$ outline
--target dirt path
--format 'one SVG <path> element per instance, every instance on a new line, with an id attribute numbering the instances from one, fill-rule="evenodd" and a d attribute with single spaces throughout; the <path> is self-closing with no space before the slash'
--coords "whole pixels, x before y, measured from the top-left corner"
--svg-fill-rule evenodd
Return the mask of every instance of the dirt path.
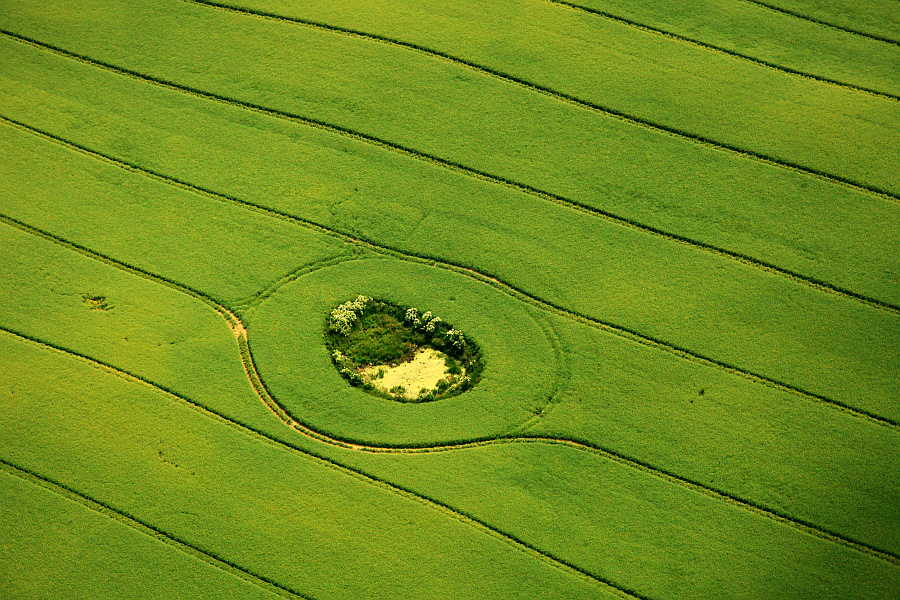
<path id="1" fill-rule="evenodd" d="M 402 453 L 409 454 L 457 450 L 499 444 L 522 443 L 533 443 L 559 445 L 591 453 L 624 465 L 665 481 L 729 504 L 827 541 L 844 546 L 894 565 L 900 565 L 900 557 L 866 544 L 797 520 L 785 514 L 756 505 L 727 493 L 635 460 L 614 451 L 571 439 L 524 435 L 489 438 L 470 442 L 441 444 L 422 447 L 382 446 L 352 443 L 323 434 L 293 418 L 275 399 L 269 392 L 256 369 L 247 341 L 247 330 L 238 317 L 223 307 L 219 311 L 227 320 L 239 343 L 246 347 L 246 352 L 242 347 L 241 356 L 248 377 L 259 398 L 287 425 L 302 434 L 327 444 L 352 450 L 373 453 Z"/>

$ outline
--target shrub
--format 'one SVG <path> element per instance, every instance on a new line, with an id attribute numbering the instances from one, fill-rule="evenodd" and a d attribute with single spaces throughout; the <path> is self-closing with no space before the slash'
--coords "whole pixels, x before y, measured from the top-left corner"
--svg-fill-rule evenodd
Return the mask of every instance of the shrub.
<path id="1" fill-rule="evenodd" d="M 452 357 L 448 355 L 445 358 L 445 365 L 447 368 L 447 372 L 452 375 L 457 375 L 461 373 L 461 368 L 457 360 Z"/>
<path id="2" fill-rule="evenodd" d="M 354 323 L 363 312 L 368 304 L 373 299 L 360 295 L 353 301 L 349 301 L 340 305 L 331 312 L 329 325 L 331 330 L 346 336 L 351 330 Z"/>

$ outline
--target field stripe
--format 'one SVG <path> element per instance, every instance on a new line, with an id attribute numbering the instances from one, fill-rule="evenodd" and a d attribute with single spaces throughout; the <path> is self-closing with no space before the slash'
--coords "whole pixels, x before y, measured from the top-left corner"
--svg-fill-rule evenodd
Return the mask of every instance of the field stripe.
<path id="1" fill-rule="evenodd" d="M 636 600 L 646 600 L 650 599 L 602 577 L 593 574 L 496 528 L 477 518 L 438 500 L 433 499 L 358 469 L 350 467 L 310 450 L 303 449 L 290 443 L 270 436 L 250 426 L 229 418 L 202 404 L 145 378 L 83 354 L 48 342 L 0 325 L 0 331 L 16 338 L 85 362 L 94 367 L 130 382 L 145 385 L 163 393 L 177 402 L 193 409 L 215 421 L 233 428 L 259 441 L 300 454 L 318 463 L 367 483 L 371 484 L 428 507 L 509 544 L 524 554 L 550 564 L 568 574 L 599 585 L 620 597 Z M 63 488 L 71 493 L 87 499 L 101 507 L 132 520 L 177 542 L 184 543 L 124 513 L 95 501 L 69 488 Z M 4 464 L 16 469 L 24 470 L 0 458 L 0 469 Z M 277 586 L 297 596 L 308 598 L 281 586 Z M 232 564 L 213 556 L 227 565 Z M 51 481 L 52 485 L 61 485 Z"/>
<path id="2" fill-rule="evenodd" d="M 352 450 L 377 454 L 392 453 L 405 454 L 426 453 L 466 449 L 499 444 L 524 443 L 536 443 L 560 445 L 595 454 L 662 480 L 718 500 L 793 528 L 799 531 L 846 547 L 900 567 L 900 555 L 867 544 L 765 506 L 657 467 L 638 459 L 584 440 L 541 436 L 513 435 L 431 445 L 375 445 L 323 433 L 293 416 L 287 408 L 280 404 L 270 392 L 256 369 L 246 334 L 238 340 L 241 345 L 241 356 L 246 372 L 260 399 L 289 427 L 309 437 L 328 444 Z"/>
<path id="3" fill-rule="evenodd" d="M 259 290 L 244 298 L 229 302 L 229 306 L 237 313 L 241 313 L 263 302 L 282 287 L 311 272 L 358 258 L 358 246 L 352 245 L 354 252 L 311 262 L 299 266 L 276 280 L 266 287 Z M 329 231 L 327 235 L 332 236 L 333 232 Z M 347 241 L 343 236 L 338 238 Z"/>
<path id="4" fill-rule="evenodd" d="M 556 194 L 431 155 L 334 125 L 246 103 L 145 76 L 100 62 L 0 30 L 1 33 L 16 40 L 72 59 L 181 93 L 185 93 L 268 116 L 297 123 L 371 144 L 467 176 L 499 185 L 603 219 L 609 222 L 745 264 L 821 291 L 834 294 L 879 309 L 900 315 L 900 306 L 809 276 L 784 268 L 748 255 L 657 228 Z M 125 166 L 131 170 L 153 174 L 172 181 L 178 181 L 141 167 L 85 147 L 0 114 L 0 121 L 24 129 L 100 158 Z M 197 190 L 201 188 L 177 182 Z M 319 226 L 304 220 L 309 225 Z"/>
<path id="5" fill-rule="evenodd" d="M 306 600 L 314 600 L 312 596 L 306 595 L 279 584 L 263 576 L 256 574 L 214 554 L 210 551 L 188 543 L 156 527 L 61 483 L 0 458 L 0 470 L 34 485 L 41 487 L 57 494 L 140 532 L 147 536 L 166 544 L 201 561 L 279 596 L 290 598 L 300 598 Z"/>
<path id="6" fill-rule="evenodd" d="M 520 435 L 477 439 L 433 445 L 411 446 L 377 446 L 330 436 L 296 419 L 274 399 L 256 371 L 247 343 L 246 329 L 241 325 L 232 328 L 241 346 L 241 356 L 253 387 L 263 402 L 287 425 L 300 433 L 318 441 L 341 448 L 377 454 L 410 454 L 460 450 L 500 444 L 529 443 L 559 445 L 591 453 L 654 477 L 790 527 L 798 531 L 845 547 L 900 567 L 900 556 L 739 497 L 656 467 L 640 460 L 589 442 L 575 439 Z M 362 476 L 366 480 L 372 479 L 429 503 L 434 503 L 453 512 L 477 523 L 538 553 L 627 594 L 640 598 L 635 592 L 616 587 L 612 582 L 595 576 L 488 525 L 474 517 L 440 502 L 336 462 L 272 437 L 221 414 L 168 388 L 104 362 L 0 325 L 0 330 L 16 337 L 81 359 L 97 367 L 133 382 L 145 384 L 194 407 L 205 414 L 281 446 L 286 446 L 306 455 L 326 461 L 342 470 L 347 469 Z"/>
<path id="7" fill-rule="evenodd" d="M 433 257 L 401 251 L 362 237 L 349 235 L 301 218 L 198 186 L 106 156 L 24 125 L 0 115 L 0 120 L 11 126 L 20 127 L 77 151 L 122 168 L 215 200 L 230 203 L 330 235 L 378 253 L 396 258 L 447 269 L 490 285 L 502 292 L 541 309 L 653 348 L 708 366 L 720 369 L 743 378 L 820 403 L 868 421 L 900 431 L 900 422 L 800 388 L 695 352 L 691 350 L 613 323 L 592 317 L 543 299 L 508 283 L 493 275 Z M 210 297 L 164 277 L 115 260 L 4 215 L 0 214 L 0 221 L 41 236 L 134 273 L 154 279 L 201 299 L 217 311 L 224 310 L 234 318 L 232 314 Z M 270 288 L 259 293 L 266 297 L 275 291 Z"/>
<path id="8" fill-rule="evenodd" d="M 849 83 L 808 72 L 799 70 L 772 62 L 757 58 L 720 46 L 685 36 L 601 10 L 564 0 L 543 0 L 547 3 L 592 14 L 651 33 L 699 47 L 715 52 L 724 54 L 784 73 L 838 86 L 844 88 L 888 99 L 900 100 L 900 95 L 890 93 L 863 86 Z M 205 3 L 204 0 L 188 0 L 192 1 Z"/>
<path id="9" fill-rule="evenodd" d="M 900 306 L 812 277 L 773 264 L 748 255 L 657 228 L 523 183 L 475 169 L 375 137 L 321 121 L 235 100 L 215 94 L 183 86 L 107 64 L 20 36 L 0 29 L 0 33 L 26 44 L 81 62 L 171 90 L 303 125 L 360 141 L 473 178 L 499 185 L 603 219 L 615 224 L 736 261 L 817 289 L 900 315 Z M 68 141 L 0 114 L 0 120 L 12 124 L 112 161 L 129 165 L 132 169 L 148 171 L 137 166 Z M 883 197 L 888 200 L 896 199 L 891 196 Z"/>
<path id="10" fill-rule="evenodd" d="M 900 201 L 900 195 L 876 186 L 859 182 L 847 177 L 833 174 L 786 159 L 781 159 L 731 144 L 717 141 L 706 136 L 659 123 L 645 118 L 582 99 L 524 79 L 497 69 L 453 56 L 447 53 L 390 38 L 292 17 L 287 17 L 209 0 L 182 0 L 187 2 L 261 18 L 309 27 L 383 43 L 408 49 L 463 66 L 478 72 L 553 98 L 560 101 L 660 133 L 712 148 L 777 167 L 784 168 L 848 186 L 854 189 Z M 357 135 L 366 135 L 353 132 Z"/>
<path id="11" fill-rule="evenodd" d="M 885 561 L 900 565 L 900 556 L 855 540 L 717 489 L 653 466 L 643 461 L 591 443 L 574 439 L 525 436 L 512 436 L 476 439 L 433 445 L 389 445 L 379 446 L 326 434 L 292 415 L 270 392 L 258 372 L 249 345 L 248 332 L 239 317 L 201 292 L 159 276 L 115 260 L 78 245 L 0 214 L 0 221 L 125 271 L 189 294 L 206 302 L 225 319 L 237 339 L 241 359 L 247 376 L 258 397 L 284 424 L 315 440 L 347 449 L 370 452 L 424 452 L 457 449 L 495 443 L 534 441 L 563 444 L 600 454 L 608 458 L 673 483 L 718 499 L 824 539 L 841 544 Z M 34 341 L 74 354 L 150 385 L 198 406 L 210 412 L 214 411 L 146 379 L 93 359 L 39 340 Z M 1 327 L 4 330 L 24 338 L 33 339 L 23 334 Z"/>
<path id="12" fill-rule="evenodd" d="M 807 15 L 758 0 L 740 0 L 747 3 L 752 4 L 813 23 L 847 33 L 852 34 L 873 40 L 890 44 L 900 46 L 900 41 L 875 34 L 869 33 L 824 21 Z"/>
<path id="13" fill-rule="evenodd" d="M 792 271 L 742 253 L 733 251 L 661 229 L 522 183 L 475 169 L 378 138 L 320 121 L 231 99 L 211 93 L 186 87 L 117 67 L 4 31 L 0 28 L 0 33 L 19 41 L 78 61 L 181 93 L 185 93 L 209 100 L 348 137 L 471 177 L 513 189 L 520 192 L 604 219 L 610 222 L 745 264 L 789 279 L 802 284 L 900 315 L 900 306 L 874 298 L 822 280 Z M 137 166 L 68 141 L 0 114 L 0 120 L 12 124 L 112 161 L 127 164 L 134 169 L 147 171 Z M 894 197 L 884 197 L 890 201 Z"/>

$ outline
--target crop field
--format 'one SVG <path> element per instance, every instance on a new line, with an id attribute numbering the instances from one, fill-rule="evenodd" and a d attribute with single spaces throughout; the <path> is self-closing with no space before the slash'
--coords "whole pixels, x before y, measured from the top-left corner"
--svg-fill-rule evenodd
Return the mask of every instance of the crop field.
<path id="1" fill-rule="evenodd" d="M 680 4 L 652 0 L 131 0 L 0 0 L 0 586 L 0 599 L 293 598 L 308 600 L 478 599 L 900 599 L 900 7 L 896 0 L 699 0 Z"/>

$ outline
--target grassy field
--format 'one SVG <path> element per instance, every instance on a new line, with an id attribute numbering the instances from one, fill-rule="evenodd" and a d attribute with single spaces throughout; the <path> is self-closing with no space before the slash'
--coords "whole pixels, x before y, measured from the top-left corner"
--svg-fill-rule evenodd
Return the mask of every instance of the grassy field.
<path id="1" fill-rule="evenodd" d="M 889 0 L 877 0 L 860 5 L 848 2 L 832 2 L 825 0 L 783 0 L 763 2 L 748 0 L 760 5 L 812 22 L 837 29 L 843 29 L 867 37 L 897 45 L 900 41 L 898 34 L 900 22 L 895 5 Z"/>
<path id="2" fill-rule="evenodd" d="M 900 30 L 891 3 L 729 0 L 673 6 L 649 0 L 504 0 L 494 3 L 379 0 L 323 3 L 281 0 L 45 3 L 0 0 L 0 356 L 0 596 L 14 598 L 198 597 L 395 598 L 888 598 L 900 596 L 900 183 Z M 354 388 L 337 372 L 322 337 L 330 309 L 360 293 L 432 311 L 479 342 L 486 369 L 473 390 L 431 402 L 405 403 Z"/>
<path id="3" fill-rule="evenodd" d="M 271 599 L 277 597 L 262 580 L 228 571 L 227 565 L 169 540 L 161 541 L 157 533 L 59 486 L 20 470 L 3 465 L 0 475 L 0 491 L 4 498 L 17 498 L 17 505 L 6 502 L 0 507 L 0 527 L 4 542 L 0 554 L 5 568 L 0 578 L 0 589 L 6 599 L 17 600 L 51 597 L 81 599 L 101 597 L 136 598 L 207 598 L 214 597 Z"/>

